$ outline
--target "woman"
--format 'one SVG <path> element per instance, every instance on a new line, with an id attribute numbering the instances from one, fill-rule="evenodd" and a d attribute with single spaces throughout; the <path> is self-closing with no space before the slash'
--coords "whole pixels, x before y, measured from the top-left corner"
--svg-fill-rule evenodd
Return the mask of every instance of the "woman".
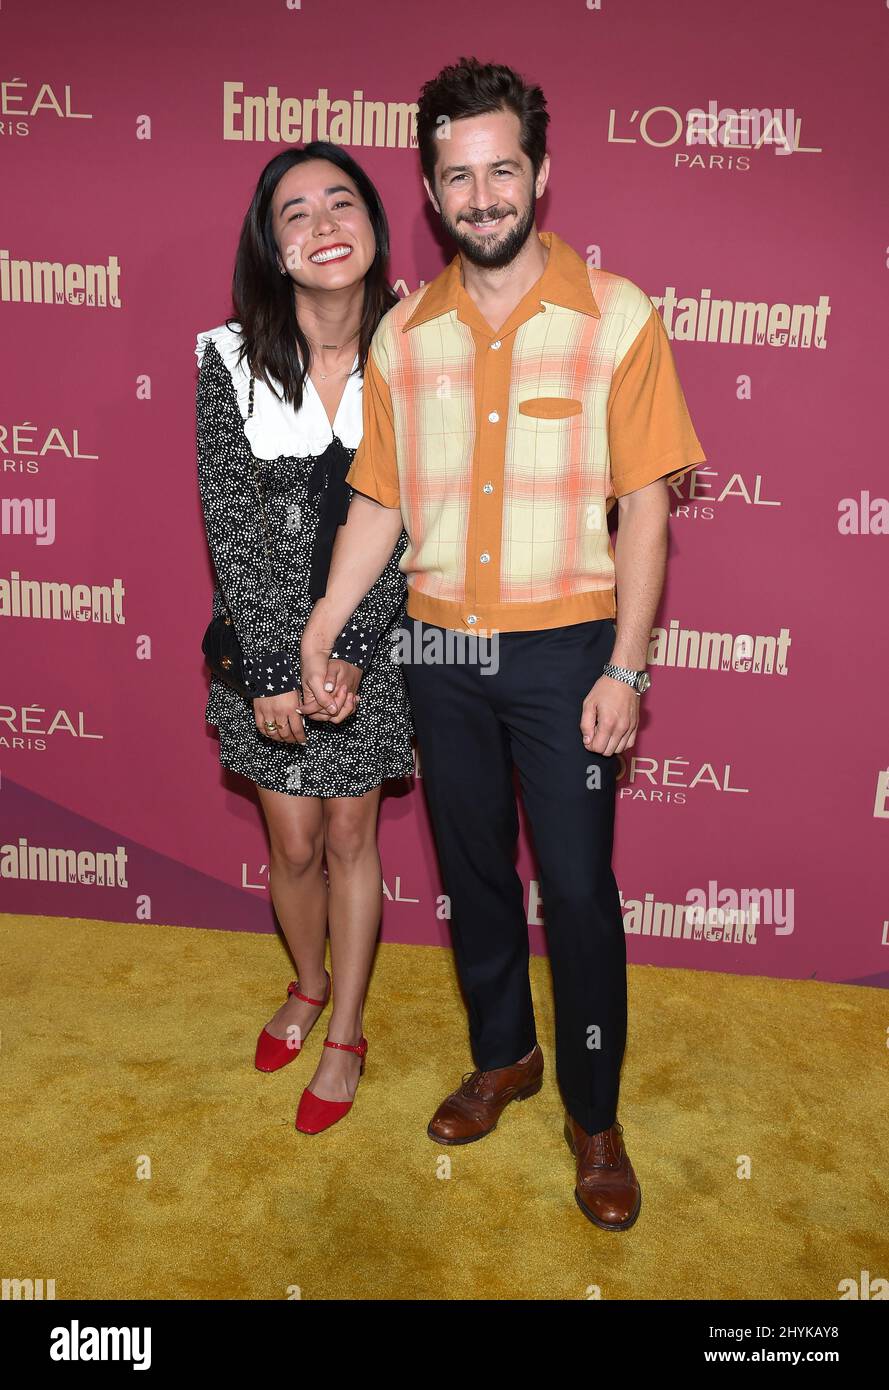
<path id="1" fill-rule="evenodd" d="M 404 616 L 405 582 L 398 564 L 408 542 L 403 532 L 384 572 L 350 619 L 333 650 L 336 713 L 330 714 L 300 691 L 299 641 L 313 604 L 324 592 L 336 527 L 344 522 L 352 492 L 344 478 L 361 437 L 361 376 L 375 326 L 397 299 L 385 277 L 389 229 L 377 191 L 356 162 L 337 145 L 317 141 L 277 156 L 264 168 L 243 224 L 233 279 L 234 320 L 198 335 L 197 438 L 199 484 L 206 529 L 218 584 L 213 596 L 213 616 L 227 609 L 244 652 L 249 700 L 213 677 L 205 718 L 219 729 L 221 764 L 255 781 L 270 836 L 270 895 L 298 972 L 282 1005 L 259 1034 L 254 1065 L 269 1072 L 292 1060 L 331 997 L 332 982 L 324 967 L 326 927 L 329 921 L 334 1000 L 321 1060 L 300 1101 L 295 1127 L 316 1134 L 348 1113 L 364 1063 L 363 1007 L 381 911 L 383 881 L 375 836 L 382 781 L 413 772 L 412 722 L 400 664 L 389 660 L 388 644 Z"/>

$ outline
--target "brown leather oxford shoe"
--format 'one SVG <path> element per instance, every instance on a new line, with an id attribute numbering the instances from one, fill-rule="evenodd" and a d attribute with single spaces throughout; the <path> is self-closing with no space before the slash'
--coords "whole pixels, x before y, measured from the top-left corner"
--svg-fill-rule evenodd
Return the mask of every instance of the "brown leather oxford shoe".
<path id="1" fill-rule="evenodd" d="M 608 1129 L 589 1136 L 569 1114 L 565 1126 L 565 1138 L 577 1161 L 575 1199 L 584 1215 L 602 1229 L 618 1231 L 627 1229 L 636 1221 L 641 1205 L 641 1189 L 622 1141 L 623 1126 L 617 1122 Z"/>
<path id="2" fill-rule="evenodd" d="M 427 1128 L 427 1132 L 432 1139 L 441 1144 L 466 1144 L 482 1138 L 494 1130 L 505 1106 L 512 1100 L 523 1100 L 541 1091 L 543 1075 L 543 1056 L 539 1044 L 535 1046 L 526 1058 L 506 1067 L 485 1071 L 474 1071 L 464 1076 L 461 1086 L 441 1103 Z"/>

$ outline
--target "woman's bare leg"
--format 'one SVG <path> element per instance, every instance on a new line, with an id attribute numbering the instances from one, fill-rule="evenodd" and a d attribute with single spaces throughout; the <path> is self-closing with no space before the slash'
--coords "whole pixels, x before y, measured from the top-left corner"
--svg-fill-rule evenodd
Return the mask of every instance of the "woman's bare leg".
<path id="1" fill-rule="evenodd" d="M 289 795 L 257 787 L 270 837 L 269 879 L 272 902 L 295 964 L 301 992 L 323 1001 L 327 985 L 324 964 L 328 909 L 328 892 L 322 869 L 324 834 L 321 798 Z M 266 1026 L 273 1037 L 288 1038 L 288 1028 L 298 1028 L 297 1038 L 302 1039 L 321 1014 L 322 1008 L 289 996 Z"/>
<path id="2" fill-rule="evenodd" d="M 325 843 L 329 882 L 328 912 L 334 985 L 334 1007 L 327 1026 L 327 1035 L 331 1041 L 357 1044 L 362 1036 L 363 1007 L 380 922 L 382 902 L 382 875 L 377 842 L 377 823 L 380 793 L 379 785 L 362 796 L 324 799 Z M 314 1094 L 329 1100 L 351 1100 L 355 1094 L 360 1072 L 360 1059 L 356 1054 L 336 1049 L 323 1048 L 317 1069 L 309 1085 Z"/>

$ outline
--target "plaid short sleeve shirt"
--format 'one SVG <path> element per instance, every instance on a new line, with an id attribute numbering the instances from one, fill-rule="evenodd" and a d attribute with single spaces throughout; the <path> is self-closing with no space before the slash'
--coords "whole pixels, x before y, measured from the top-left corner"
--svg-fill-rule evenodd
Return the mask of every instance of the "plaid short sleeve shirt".
<path id="1" fill-rule="evenodd" d="M 407 580 L 407 616 L 471 633 L 543 629 L 616 616 L 614 560 L 606 519 L 616 499 L 662 477 L 670 483 L 706 459 L 690 419 L 664 324 L 649 296 L 628 278 L 589 266 L 552 231 L 539 237 L 549 253 L 543 274 L 495 334 L 462 285 L 459 254 L 433 282 L 401 301 L 383 318 L 372 341 L 363 383 L 363 436 L 348 474 L 350 486 L 389 507 L 399 506 L 410 543 L 399 564 Z"/>

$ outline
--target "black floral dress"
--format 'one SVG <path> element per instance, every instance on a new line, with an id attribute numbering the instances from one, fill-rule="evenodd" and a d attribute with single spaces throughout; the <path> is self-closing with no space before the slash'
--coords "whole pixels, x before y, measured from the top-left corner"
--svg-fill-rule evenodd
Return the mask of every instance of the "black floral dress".
<path id="1" fill-rule="evenodd" d="M 319 493 L 308 486 L 317 455 L 257 459 L 247 438 L 231 374 L 213 340 L 203 349 L 196 394 L 198 478 L 205 525 L 216 576 L 211 614 L 229 611 L 244 653 L 246 677 L 255 696 L 297 689 L 300 681 L 299 641 L 313 605 L 309 595 L 309 579 L 319 518 Z M 412 717 L 400 664 L 390 659 L 392 642 L 405 614 L 406 584 L 398 564 L 409 541 L 403 531 L 384 571 L 348 621 L 332 652 L 363 667 L 357 710 L 339 725 L 305 718 L 305 745 L 266 738 L 256 727 L 252 702 L 212 677 L 204 717 L 218 729 L 221 765 L 269 789 L 288 794 L 322 797 L 359 796 L 387 779 L 411 776 L 414 769 Z"/>

